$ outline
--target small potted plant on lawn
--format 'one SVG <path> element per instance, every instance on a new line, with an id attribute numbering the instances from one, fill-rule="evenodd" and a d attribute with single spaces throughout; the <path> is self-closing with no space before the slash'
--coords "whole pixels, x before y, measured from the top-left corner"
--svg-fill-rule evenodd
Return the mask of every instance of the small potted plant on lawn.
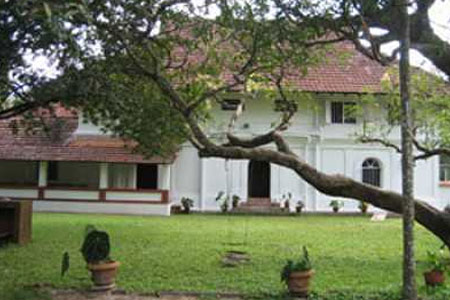
<path id="1" fill-rule="evenodd" d="M 220 203 L 220 207 L 221 211 L 225 213 L 228 212 L 229 206 L 229 196 L 223 191 L 219 191 L 215 199 L 215 201 Z"/>
<path id="2" fill-rule="evenodd" d="M 305 297 L 309 294 L 309 289 L 310 281 L 314 273 L 307 249 L 306 247 L 303 247 L 303 253 L 299 260 L 295 262 L 289 259 L 281 271 L 281 281 L 286 283 L 290 294 L 293 296 Z"/>
<path id="3" fill-rule="evenodd" d="M 297 200 L 296 207 L 296 211 L 299 215 L 301 213 L 305 206 L 304 202 L 300 200 L 298 202 Z"/>
<path id="4" fill-rule="evenodd" d="M 232 198 L 232 208 L 235 209 L 237 208 L 241 199 L 240 198 L 238 195 L 233 195 Z"/>
<path id="5" fill-rule="evenodd" d="M 426 262 L 428 267 L 428 271 L 424 272 L 424 277 L 426 285 L 432 287 L 444 284 L 445 278 L 445 273 L 446 267 L 443 252 L 443 248 L 439 251 L 427 251 L 427 258 Z"/>
<path id="6" fill-rule="evenodd" d="M 191 199 L 187 197 L 182 197 L 181 202 L 183 209 L 183 211 L 187 214 L 189 214 L 194 204 L 194 201 Z"/>
<path id="7" fill-rule="evenodd" d="M 360 200 L 358 207 L 360 210 L 362 214 L 366 214 L 369 206 L 367 202 L 361 201 Z"/>
<path id="8" fill-rule="evenodd" d="M 282 196 L 283 210 L 290 212 L 290 204 L 292 197 L 292 195 L 289 191 L 287 194 L 283 194 Z"/>
<path id="9" fill-rule="evenodd" d="M 110 256 L 110 241 L 109 236 L 106 232 L 97 230 L 94 226 L 90 225 L 86 229 L 84 240 L 81 248 L 81 252 L 89 270 L 92 274 L 91 278 L 94 284 L 94 290 L 100 291 L 104 291 L 112 289 L 115 287 L 115 279 L 120 263 L 111 259 Z"/>
<path id="10" fill-rule="evenodd" d="M 338 213 L 339 211 L 344 205 L 343 201 L 335 200 L 331 200 L 329 204 L 329 205 L 332 209 L 334 213 Z"/>

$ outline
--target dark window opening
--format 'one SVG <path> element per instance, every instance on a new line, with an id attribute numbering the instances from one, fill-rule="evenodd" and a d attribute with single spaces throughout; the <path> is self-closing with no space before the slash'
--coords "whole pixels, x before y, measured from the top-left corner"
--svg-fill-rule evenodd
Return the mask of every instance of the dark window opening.
<path id="1" fill-rule="evenodd" d="M 239 99 L 223 99 L 221 103 L 221 106 L 222 110 L 230 111 L 234 111 L 237 110 L 238 106 L 240 105 L 242 101 Z"/>
<path id="2" fill-rule="evenodd" d="M 336 123 L 355 124 L 356 122 L 356 103 L 354 102 L 332 102 L 331 105 L 331 121 L 332 123 Z"/>
<path id="3" fill-rule="evenodd" d="M 440 155 L 439 158 L 439 163 L 440 181 L 443 182 L 450 181 L 450 156 L 446 155 Z"/>
<path id="4" fill-rule="evenodd" d="M 57 181 L 58 179 L 58 162 L 54 161 L 50 161 L 48 162 L 47 173 L 47 180 L 50 181 Z"/>
<path id="5" fill-rule="evenodd" d="M 158 169 L 157 165 L 153 164 L 138 164 L 137 167 L 137 183 L 136 185 L 137 189 L 157 189 L 158 175 Z"/>
<path id="6" fill-rule="evenodd" d="M 374 186 L 379 187 L 381 186 L 381 168 L 379 162 L 375 159 L 369 158 L 364 161 L 362 165 L 362 180 L 363 182 Z"/>

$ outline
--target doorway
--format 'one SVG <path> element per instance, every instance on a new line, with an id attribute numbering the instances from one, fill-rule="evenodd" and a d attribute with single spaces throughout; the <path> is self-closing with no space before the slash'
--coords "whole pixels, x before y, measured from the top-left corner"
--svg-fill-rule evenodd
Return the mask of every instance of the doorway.
<path id="1" fill-rule="evenodd" d="M 260 161 L 255 161 L 251 160 L 249 164 L 248 171 L 248 194 L 249 198 L 270 198 L 270 164 L 266 162 Z"/>

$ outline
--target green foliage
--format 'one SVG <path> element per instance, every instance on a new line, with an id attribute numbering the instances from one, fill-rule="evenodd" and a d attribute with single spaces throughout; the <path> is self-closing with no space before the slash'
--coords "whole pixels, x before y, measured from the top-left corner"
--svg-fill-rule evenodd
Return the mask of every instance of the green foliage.
<path id="1" fill-rule="evenodd" d="M 442 79 L 419 69 L 413 69 L 411 76 L 411 91 L 412 127 L 415 129 L 413 133 L 416 137 L 420 137 L 421 142 L 426 148 L 431 149 L 450 146 L 450 90 L 448 84 Z M 363 131 L 358 133 L 359 136 L 364 136 L 388 141 L 400 124 L 402 116 L 400 96 L 398 92 L 398 68 L 391 68 L 388 72 L 383 83 L 384 95 L 367 94 L 362 98 L 361 102 L 366 111 L 370 110 L 370 114 L 366 113 L 363 118 L 364 120 L 364 127 Z"/>
<path id="2" fill-rule="evenodd" d="M 5 300 L 52 300 L 52 298 L 51 294 L 48 290 L 35 288 L 31 287 L 16 287 L 10 290 L 4 291 L 1 294 L 2 298 L 0 299 Z"/>
<path id="3" fill-rule="evenodd" d="M 299 213 L 303 212 L 302 211 L 305 207 L 305 203 L 303 201 L 299 200 L 298 202 L 297 200 L 296 207 L 296 211 Z"/>
<path id="4" fill-rule="evenodd" d="M 70 289 L 83 290 L 91 285 L 81 251 L 71 251 L 71 269 L 63 279 L 60 275 L 60 258 L 65 249 L 80 249 L 80 231 L 73 228 L 83 228 L 87 224 L 96 224 L 98 228 L 107 228 L 110 236 L 117 240 L 111 254 L 113 258 L 125 262 L 117 279 L 119 286 L 128 292 L 145 293 L 174 290 L 205 292 L 217 291 L 222 292 L 230 291 L 262 299 L 271 299 L 285 292 L 285 288 L 280 282 L 280 269 L 288 259 L 296 258 L 302 252 L 302 245 L 307 245 L 312 257 L 316 273 L 313 288 L 321 297 L 336 291 L 346 291 L 345 294 L 364 295 L 378 294 L 380 290 L 395 292 L 400 290 L 401 284 L 402 244 L 401 240 L 402 224 L 400 218 L 390 218 L 381 223 L 370 222 L 367 218 L 358 216 L 331 218 L 327 216 L 305 215 L 301 217 L 289 216 L 251 216 L 211 214 L 175 215 L 169 218 L 152 216 L 117 216 L 111 215 L 35 213 L 33 217 L 33 242 L 24 247 L 10 245 L 0 248 L 0 299 L 7 298 L 8 289 L 22 289 L 26 286 L 51 283 L 53 289 Z M 426 260 L 426 250 L 439 248 L 442 242 L 421 226 L 415 226 L 416 246 L 416 260 L 422 261 Z M 251 258 L 250 263 L 233 270 L 221 267 L 222 254 L 230 250 L 239 250 L 247 252 Z M 426 294 L 422 272 L 426 270 L 424 264 L 418 264 L 417 281 L 423 299 L 429 300 Z"/>
<path id="5" fill-rule="evenodd" d="M 70 257 L 68 251 L 64 252 L 61 263 L 61 277 L 63 277 L 69 269 L 70 267 Z"/>
<path id="6" fill-rule="evenodd" d="M 401 296 L 399 292 L 389 291 L 382 291 L 367 293 L 357 293 L 349 291 L 334 291 L 326 293 L 311 293 L 308 298 L 314 300 L 401 300 Z"/>
<path id="7" fill-rule="evenodd" d="M 92 227 L 90 227 L 86 232 L 82 246 L 80 250 L 86 263 L 91 264 L 95 264 L 103 262 L 110 261 L 110 246 L 109 235 L 103 231 L 99 231 Z"/>
<path id="8" fill-rule="evenodd" d="M 190 198 L 186 197 L 182 197 L 181 199 L 181 203 L 184 211 L 188 213 L 190 212 L 191 207 L 195 206 L 194 205 L 194 200 Z"/>
<path id="9" fill-rule="evenodd" d="M 298 272 L 307 271 L 312 269 L 312 264 L 310 260 L 309 255 L 307 248 L 303 245 L 302 251 L 303 251 L 302 255 L 298 261 L 296 261 L 288 260 L 282 269 L 281 274 L 280 273 L 282 282 L 287 282 L 291 273 L 294 272 Z"/>
<path id="10" fill-rule="evenodd" d="M 429 270 L 437 271 L 441 271 L 442 272 L 446 270 L 448 262 L 446 262 L 444 255 L 444 249 L 441 248 L 440 250 L 436 251 L 428 250 L 427 253 L 426 265 Z"/>
<path id="11" fill-rule="evenodd" d="M 241 200 L 239 196 L 234 194 L 231 197 L 228 195 L 223 191 L 219 191 L 217 195 L 216 196 L 215 201 L 219 203 L 221 211 L 225 213 L 229 211 L 230 207 L 230 203 L 231 201 L 231 206 L 232 208 L 236 208 Z"/>
<path id="12" fill-rule="evenodd" d="M 360 210 L 360 211 L 364 213 L 365 212 L 366 212 L 369 206 L 369 204 L 368 203 L 363 201 L 359 201 L 358 207 Z"/>
<path id="13" fill-rule="evenodd" d="M 233 208 L 237 208 L 241 199 L 238 195 L 232 195 L 232 206 Z"/>
<path id="14" fill-rule="evenodd" d="M 53 1 L 42 2 L 28 1 L 30 8 L 18 1 L 9 1 L 3 5 L 8 13 L 14 10 L 18 18 L 22 18 L 19 11 L 25 11 L 24 18 L 10 24 L 12 28 L 27 30 L 27 20 L 37 21 L 35 31 L 28 35 L 36 38 L 30 46 L 40 45 L 45 53 L 55 58 L 61 75 L 57 79 L 32 85 L 32 97 L 43 102 L 49 99 L 62 101 L 65 106 L 80 109 L 87 120 L 120 137 L 138 142 L 136 150 L 147 155 L 170 155 L 192 135 L 184 118 L 188 115 L 201 126 L 210 118 L 209 110 L 222 94 L 239 87 L 246 91 L 246 95 L 256 99 L 268 98 L 273 101 L 281 96 L 275 82 L 279 81 L 284 85 L 283 94 L 289 99 L 286 103 L 289 109 L 297 108 L 309 95 L 293 90 L 283 81 L 284 69 L 293 67 L 301 74 L 305 74 L 308 67 L 323 60 L 325 47 L 316 46 L 312 52 L 305 42 L 316 40 L 327 32 L 318 23 L 300 27 L 292 26 L 283 16 L 272 14 L 270 1 L 242 2 L 206 2 L 204 6 L 190 0 L 182 3 L 160 0 L 79 1 L 71 0 L 61 2 Z M 215 19 L 201 17 L 213 6 L 219 13 Z M 19 45 L 8 53 L 15 53 L 29 45 Z M 312 4 L 305 2 L 302 9 L 312 8 Z M 180 113 L 185 107 L 192 107 L 186 112 Z M 5 74 L 14 67 L 7 66 Z M 280 117 L 285 119 L 286 113 L 282 112 Z"/>
<path id="15" fill-rule="evenodd" d="M 329 205 L 331 208 L 339 210 L 344 207 L 344 202 L 339 200 L 338 200 L 335 199 L 330 201 Z"/>

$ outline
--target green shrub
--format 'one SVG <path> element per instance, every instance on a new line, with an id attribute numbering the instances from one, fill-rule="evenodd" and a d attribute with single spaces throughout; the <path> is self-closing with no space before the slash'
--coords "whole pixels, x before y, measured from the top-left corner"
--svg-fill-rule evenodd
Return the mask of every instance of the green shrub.
<path id="1" fill-rule="evenodd" d="M 285 265 L 282 269 L 281 274 L 281 281 L 283 282 L 287 282 L 291 273 L 296 272 L 307 271 L 312 269 L 312 264 L 309 258 L 309 254 L 306 247 L 304 245 L 303 249 L 303 253 L 299 260 L 295 262 L 291 260 L 288 260 Z"/>

